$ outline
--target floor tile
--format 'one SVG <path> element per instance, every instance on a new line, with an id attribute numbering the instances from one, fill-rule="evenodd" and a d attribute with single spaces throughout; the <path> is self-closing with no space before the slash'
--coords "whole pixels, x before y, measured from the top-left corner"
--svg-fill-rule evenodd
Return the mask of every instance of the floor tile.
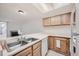
<path id="1" fill-rule="evenodd" d="M 65 56 L 61 54 L 51 50 L 49 50 L 47 54 L 47 56 Z"/>

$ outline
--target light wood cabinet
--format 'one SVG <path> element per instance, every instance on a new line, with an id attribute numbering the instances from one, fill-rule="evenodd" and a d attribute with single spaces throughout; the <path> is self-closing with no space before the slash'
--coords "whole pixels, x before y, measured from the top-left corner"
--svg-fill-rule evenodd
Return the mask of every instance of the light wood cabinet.
<path id="1" fill-rule="evenodd" d="M 55 51 L 60 52 L 61 52 L 61 42 L 60 38 L 55 38 L 54 43 L 54 47 Z M 60 42 L 57 42 L 58 41 Z M 57 47 L 57 45 L 58 45 L 58 46 Z"/>
<path id="2" fill-rule="evenodd" d="M 33 56 L 41 56 L 41 51 L 40 53 L 41 49 L 39 48 L 35 49 L 33 52 Z"/>
<path id="3" fill-rule="evenodd" d="M 70 13 L 65 14 L 61 15 L 62 24 L 65 25 L 70 24 L 71 20 L 70 22 L 71 17 L 70 19 Z"/>
<path id="4" fill-rule="evenodd" d="M 37 48 L 41 47 L 41 42 L 39 42 L 33 45 L 33 50 L 37 49 Z"/>
<path id="5" fill-rule="evenodd" d="M 41 42 L 39 42 L 33 45 L 33 56 L 41 56 Z"/>
<path id="6" fill-rule="evenodd" d="M 70 43 L 69 38 L 60 37 L 56 36 L 50 36 L 48 40 L 50 41 L 48 41 L 49 47 L 49 49 L 53 50 L 57 52 L 65 55 L 69 55 L 70 53 Z M 57 41 L 58 41 L 58 42 L 57 43 Z"/>
<path id="7" fill-rule="evenodd" d="M 50 25 L 50 17 L 46 18 L 43 18 L 43 25 L 46 26 Z"/>
<path id="8" fill-rule="evenodd" d="M 53 16 L 46 18 L 43 19 L 43 25 L 46 26 L 52 26 L 59 25 L 57 26 L 62 25 L 70 25 L 71 21 L 71 13 L 64 13 L 66 14 L 62 14 L 54 16 Z"/>
<path id="9" fill-rule="evenodd" d="M 56 51 L 63 54 L 68 55 L 69 55 L 69 44 L 68 39 L 62 38 L 55 38 L 54 43 L 54 47 L 55 51 Z M 55 45 L 57 44 L 56 40 L 60 40 L 60 45 L 59 43 L 60 47 L 60 48 Z"/>
<path id="10" fill-rule="evenodd" d="M 28 47 L 30 48 L 26 48 L 25 50 L 18 52 L 20 53 L 15 54 L 15 56 L 32 56 L 32 47 Z"/>
<path id="11" fill-rule="evenodd" d="M 61 16 L 54 16 L 56 17 L 51 17 L 51 25 L 61 25 Z"/>
<path id="12" fill-rule="evenodd" d="M 50 36 L 48 38 L 48 48 L 50 49 L 54 49 L 54 37 Z"/>
<path id="13" fill-rule="evenodd" d="M 41 41 L 38 42 L 27 48 L 19 52 L 12 56 L 41 56 Z"/>
<path id="14" fill-rule="evenodd" d="M 68 50 L 67 44 L 67 40 L 64 39 L 60 41 L 61 47 L 60 45 L 61 49 L 60 52 L 64 53 L 65 55 Z"/>

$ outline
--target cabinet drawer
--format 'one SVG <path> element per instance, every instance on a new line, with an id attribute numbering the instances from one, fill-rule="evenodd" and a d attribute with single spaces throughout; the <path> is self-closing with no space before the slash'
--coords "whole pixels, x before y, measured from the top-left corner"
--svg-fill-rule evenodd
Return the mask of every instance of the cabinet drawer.
<path id="1" fill-rule="evenodd" d="M 33 50 L 34 50 L 39 47 L 41 46 L 41 42 L 39 42 L 33 45 Z"/>
<path id="2" fill-rule="evenodd" d="M 28 54 L 32 55 L 32 48 L 30 47 L 16 54 L 16 56 L 27 56 Z"/>
<path id="3" fill-rule="evenodd" d="M 39 48 L 35 49 L 33 52 L 33 56 L 40 56 L 41 54 L 41 49 Z"/>

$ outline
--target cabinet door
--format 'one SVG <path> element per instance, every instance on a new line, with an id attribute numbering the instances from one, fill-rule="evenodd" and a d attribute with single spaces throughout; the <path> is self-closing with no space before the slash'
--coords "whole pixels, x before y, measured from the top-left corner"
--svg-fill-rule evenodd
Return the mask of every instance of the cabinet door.
<path id="1" fill-rule="evenodd" d="M 42 41 L 38 42 L 37 43 L 33 45 L 33 56 L 41 56 L 41 42 Z"/>
<path id="2" fill-rule="evenodd" d="M 30 47 L 26 49 L 22 51 L 21 51 L 14 56 L 25 56 L 32 55 L 32 48 Z"/>
<path id="3" fill-rule="evenodd" d="M 61 16 L 54 16 L 56 17 L 51 17 L 51 25 L 60 25 L 61 23 Z"/>
<path id="4" fill-rule="evenodd" d="M 66 55 L 70 55 L 70 41 L 67 39 L 62 38 L 65 40 L 61 40 L 61 49 L 62 53 L 64 53 Z"/>
<path id="5" fill-rule="evenodd" d="M 70 19 L 71 21 L 70 17 L 70 13 L 66 14 L 63 14 L 62 17 L 62 24 L 66 24 L 64 25 L 69 24 L 70 24 Z"/>
<path id="6" fill-rule="evenodd" d="M 67 44 L 66 46 L 67 40 L 61 40 L 61 52 L 65 54 L 66 54 L 67 50 Z"/>
<path id="7" fill-rule="evenodd" d="M 50 49 L 54 49 L 54 37 L 50 36 L 48 38 L 48 48 Z"/>
<path id="8" fill-rule="evenodd" d="M 50 25 L 50 18 L 44 18 L 43 21 L 43 25 L 45 26 Z"/>
<path id="9" fill-rule="evenodd" d="M 69 50 L 70 45 L 69 47 L 70 44 L 68 39 L 62 38 L 55 38 L 54 43 L 54 47 L 55 51 L 56 51 L 65 55 L 69 55 L 70 49 Z M 61 42 L 57 42 L 57 40 L 59 41 Z M 57 46 L 57 44 L 58 44 L 58 45 Z"/>
<path id="10" fill-rule="evenodd" d="M 33 50 L 34 50 L 40 47 L 41 49 L 41 42 L 42 41 L 38 42 L 37 43 L 33 45 Z"/>
<path id="11" fill-rule="evenodd" d="M 33 56 L 41 56 L 41 50 L 42 49 L 38 48 L 34 50 L 33 51 Z"/>

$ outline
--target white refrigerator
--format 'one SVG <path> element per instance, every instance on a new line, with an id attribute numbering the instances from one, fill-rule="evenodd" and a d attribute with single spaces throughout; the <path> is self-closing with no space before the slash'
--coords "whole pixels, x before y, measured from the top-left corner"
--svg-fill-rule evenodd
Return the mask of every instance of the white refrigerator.
<path id="1" fill-rule="evenodd" d="M 44 38 L 42 41 L 42 56 L 45 56 L 48 50 L 48 38 Z"/>
<path id="2" fill-rule="evenodd" d="M 72 28 L 71 33 L 71 55 L 74 56 L 79 56 L 79 3 L 75 4 L 75 19 L 74 17 L 75 21 L 74 22 L 73 20 L 71 25 L 72 26 L 71 30 Z M 73 25 L 74 24 L 76 25 Z"/>

